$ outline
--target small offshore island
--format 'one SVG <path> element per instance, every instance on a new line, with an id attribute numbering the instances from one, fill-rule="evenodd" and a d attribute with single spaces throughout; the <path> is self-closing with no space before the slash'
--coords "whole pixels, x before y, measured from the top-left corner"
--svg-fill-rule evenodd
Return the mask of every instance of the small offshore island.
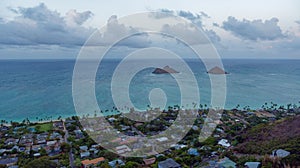
<path id="1" fill-rule="evenodd" d="M 163 69 L 159 68 L 157 68 L 151 73 L 156 74 L 162 74 L 171 73 L 169 74 L 174 73 L 179 73 L 179 72 L 168 66 L 165 66 Z"/>
<path id="2" fill-rule="evenodd" d="M 218 68 L 217 66 L 213 68 L 206 72 L 209 74 L 230 74 L 219 67 Z"/>
<path id="3" fill-rule="evenodd" d="M 181 107 L 177 106 L 170 107 L 166 110 L 153 109 L 161 111 L 161 115 L 149 122 L 140 122 L 131 120 L 119 114 L 115 115 L 108 115 L 105 117 L 97 117 L 97 114 L 80 118 L 75 116 L 64 119 L 53 120 L 41 123 L 32 123 L 28 119 L 21 122 L 11 122 L 10 124 L 4 120 L 1 121 L 0 131 L 0 167 L 23 167 L 28 168 L 43 167 L 47 168 L 64 167 L 96 167 L 111 168 L 160 167 L 173 167 L 177 168 L 184 167 L 203 167 L 208 168 L 223 167 L 227 168 L 232 167 L 263 167 L 267 168 L 278 167 L 293 167 L 300 166 L 300 154 L 299 150 L 300 138 L 300 105 L 294 105 L 290 104 L 285 107 L 273 103 L 269 104 L 266 103 L 261 109 L 255 110 L 250 109 L 249 106 L 242 108 L 238 106 L 234 109 L 223 111 L 220 121 L 211 136 L 201 143 L 198 138 L 205 120 L 208 119 L 208 114 L 209 108 L 205 105 L 201 105 L 198 109 L 192 110 L 198 113 L 194 123 L 189 123 L 193 126 L 189 132 L 181 141 L 176 144 L 170 144 L 167 137 L 158 139 L 159 143 L 170 145 L 171 148 L 161 153 L 142 158 L 123 157 L 116 154 L 131 151 L 145 150 L 146 148 L 153 149 L 142 144 L 133 136 L 139 135 L 150 136 L 157 134 L 171 126 L 176 118 Z M 86 130 L 81 126 L 80 120 L 87 120 L 87 119 L 99 124 L 102 119 L 108 121 L 112 127 L 127 135 L 132 137 L 126 139 L 117 137 L 111 142 L 115 143 L 116 148 L 114 153 L 102 147 L 93 141 L 87 132 L 93 132 L 98 130 L 92 127 Z"/>

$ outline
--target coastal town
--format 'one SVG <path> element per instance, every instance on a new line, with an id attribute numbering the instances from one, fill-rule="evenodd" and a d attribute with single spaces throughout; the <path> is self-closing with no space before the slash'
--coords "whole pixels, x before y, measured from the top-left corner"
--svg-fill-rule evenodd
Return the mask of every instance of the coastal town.
<path id="1" fill-rule="evenodd" d="M 221 115 L 220 120 L 210 136 L 203 141 L 199 141 L 199 136 L 209 117 L 207 105 L 201 106 L 196 110 L 185 110 L 178 106 L 170 107 L 166 110 L 150 109 L 154 111 L 159 111 L 160 115 L 149 122 L 133 121 L 121 114 L 97 117 L 96 113 L 93 117 L 85 116 L 81 118 L 75 116 L 63 119 L 59 117 L 59 119 L 40 122 L 31 122 L 27 119 L 19 122 L 1 120 L 0 135 L 0 167 L 16 168 L 21 167 L 92 167 L 115 168 L 146 167 L 171 168 L 188 167 L 225 168 L 246 167 L 250 168 L 269 167 L 300 167 L 300 154 L 299 150 L 300 138 L 299 122 L 300 116 L 300 108 L 296 105 L 279 106 L 273 103 L 266 103 L 260 109 L 254 110 L 247 106 L 242 108 L 238 106 L 230 110 L 224 110 Z M 177 118 L 180 109 L 186 113 L 190 112 L 197 113 L 194 123 L 189 123 L 191 127 L 186 136 L 175 144 L 172 144 L 171 136 L 163 136 L 155 139 L 156 143 L 170 147 L 161 152 L 150 144 L 138 140 L 137 136 L 146 137 L 155 135 L 169 128 Z M 106 148 L 100 144 L 96 143 L 90 135 L 107 131 L 108 127 L 116 128 L 123 136 L 112 137 L 113 151 Z M 125 157 L 127 153 L 138 153 L 142 150 L 149 150 L 148 154 L 141 157 Z M 85 120 L 93 121 L 101 127 L 97 128 L 92 126 L 88 128 L 82 126 Z M 109 125 L 103 126 L 101 120 L 105 120 Z M 177 129 L 183 129 L 177 125 Z M 102 133 L 99 137 L 104 138 Z"/>

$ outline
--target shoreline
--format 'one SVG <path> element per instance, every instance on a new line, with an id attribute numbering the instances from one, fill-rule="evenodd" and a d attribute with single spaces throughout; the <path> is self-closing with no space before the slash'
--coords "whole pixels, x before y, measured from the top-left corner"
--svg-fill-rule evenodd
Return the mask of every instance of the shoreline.
<path id="1" fill-rule="evenodd" d="M 281 109 L 279 110 L 287 111 L 293 109 L 300 109 L 300 102 L 299 100 L 298 104 L 299 105 L 290 103 L 285 105 L 279 105 L 271 102 L 272 107 L 267 106 L 266 103 L 261 106 L 265 108 L 259 108 L 253 109 L 249 106 L 247 106 L 241 107 L 238 103 L 235 108 L 224 108 L 225 111 L 230 110 L 230 111 L 235 110 L 249 112 L 271 111 Z M 36 117 L 32 118 L 27 118 L 11 120 L 2 119 L 0 120 L 0 124 L 6 126 L 11 126 L 11 122 L 18 123 L 22 123 L 25 119 L 25 123 L 28 119 L 30 123 L 35 124 L 40 124 L 44 123 L 55 122 L 63 120 L 64 122 L 67 118 L 76 117 L 84 117 L 85 115 L 77 115 L 72 114 L 72 115 L 49 116 L 45 116 L 43 120 L 41 117 L 42 120 L 37 120 Z M 121 114 L 116 111 L 112 112 L 109 109 L 108 112 L 105 112 L 101 113 L 105 116 L 109 116 Z M 195 108 L 193 109 L 202 110 L 206 110 L 211 109 L 207 106 L 203 105 L 203 107 L 201 108 Z M 169 106 L 162 110 L 168 110 L 168 107 L 176 108 L 179 105 L 172 105 L 174 106 Z M 95 116 L 94 115 L 94 114 L 87 113 L 86 115 Z M 145 109 L 145 111 L 146 111 L 150 109 Z M 105 115 L 104 115 L 105 113 L 110 113 Z M 98 118 L 101 115 L 97 115 Z M 52 118 L 50 119 L 45 119 L 46 118 Z M 179 109 L 183 109 L 185 108 L 181 108 Z"/>

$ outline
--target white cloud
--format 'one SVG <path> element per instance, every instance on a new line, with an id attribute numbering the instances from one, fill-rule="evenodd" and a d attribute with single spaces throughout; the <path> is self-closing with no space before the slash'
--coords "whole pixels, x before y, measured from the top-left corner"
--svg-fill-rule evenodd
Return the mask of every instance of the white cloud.
<path id="1" fill-rule="evenodd" d="M 244 19 L 241 21 L 237 20 L 235 17 L 229 16 L 226 22 L 224 20 L 222 28 L 226 30 L 231 32 L 234 35 L 247 40 L 251 40 L 255 41 L 260 40 L 273 40 L 282 38 L 286 36 L 278 25 L 279 20 L 276 18 L 272 18 L 269 20 L 261 21 L 263 20 L 255 20 L 251 21 L 246 19 Z"/>
<path id="2" fill-rule="evenodd" d="M 160 17 L 166 17 L 171 14 L 179 16 L 189 20 L 194 24 L 196 25 L 198 29 L 202 30 L 212 42 L 216 43 L 220 41 L 221 39 L 215 31 L 211 29 L 206 28 L 203 24 L 203 19 L 206 18 L 210 18 L 210 16 L 202 11 L 198 13 L 193 13 L 189 11 L 184 11 L 182 10 L 176 11 L 165 9 L 160 9 L 159 12 L 162 12 L 159 14 L 154 15 L 159 18 Z M 176 25 L 172 27 L 168 26 L 163 27 L 163 31 L 167 32 L 170 31 L 178 33 L 176 34 L 180 34 L 184 35 L 190 39 L 192 44 L 197 41 L 199 42 L 200 41 L 201 43 L 201 40 L 195 38 L 204 38 L 200 36 L 202 35 L 195 34 L 196 30 L 190 29 L 190 25 Z M 165 13 L 166 15 L 163 14 Z"/>
<path id="3" fill-rule="evenodd" d="M 108 20 L 105 29 L 106 30 L 102 29 L 93 35 L 85 45 L 92 46 L 103 46 L 112 45 L 121 46 L 125 46 L 133 48 L 141 48 L 149 46 L 151 44 L 151 40 L 148 38 L 148 34 L 147 33 L 143 33 L 139 30 L 133 27 L 119 23 L 116 15 L 112 15 Z"/>
<path id="4" fill-rule="evenodd" d="M 91 17 L 93 16 L 93 13 L 91 11 L 87 11 L 80 13 L 73 9 L 68 12 L 67 13 L 65 17 L 65 19 L 68 24 L 73 26 L 74 24 L 77 25 L 81 25 Z"/>
<path id="5" fill-rule="evenodd" d="M 82 46 L 86 41 L 97 29 L 83 26 L 84 23 L 94 15 L 91 11 L 78 12 L 75 10 L 71 10 L 64 15 L 64 16 L 57 12 L 49 9 L 42 3 L 34 7 L 24 8 L 20 7 L 16 9 L 11 9 L 17 16 L 12 20 L 6 21 L 0 20 L 0 44 L 5 45 L 47 45 L 72 46 Z M 102 33 L 100 37 L 94 45 L 105 45 L 114 43 L 118 38 L 138 31 L 136 29 L 119 24 L 116 15 L 109 18 L 106 31 Z M 145 34 L 141 36 L 134 36 L 117 44 L 120 45 L 124 45 L 130 47 L 143 47 L 149 43 Z"/>
<path id="6" fill-rule="evenodd" d="M 44 3 L 42 3 L 37 6 L 29 8 L 19 8 L 14 10 L 18 16 L 17 16 L 12 20 L 0 22 L 0 44 L 11 45 L 63 45 L 69 46 L 72 45 L 82 45 L 85 41 L 95 29 L 89 28 L 84 27 L 79 24 L 71 26 L 66 23 L 66 16 L 61 16 L 59 12 L 49 10 Z M 78 23 L 80 19 L 81 24 L 86 21 L 89 17 L 85 16 L 85 18 L 77 19 Z M 83 13 L 75 13 L 79 16 Z M 89 11 L 86 12 L 90 13 Z"/>

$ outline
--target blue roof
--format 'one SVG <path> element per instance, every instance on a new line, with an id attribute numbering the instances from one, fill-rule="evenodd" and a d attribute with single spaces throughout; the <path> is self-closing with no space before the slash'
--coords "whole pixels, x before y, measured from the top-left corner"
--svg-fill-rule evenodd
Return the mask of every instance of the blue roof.
<path id="1" fill-rule="evenodd" d="M 247 163 L 243 164 L 249 168 L 258 168 L 260 166 L 260 162 L 245 162 Z"/>
<path id="2" fill-rule="evenodd" d="M 199 156 L 199 153 L 197 149 L 195 148 L 191 148 L 188 150 L 188 154 L 196 156 Z"/>
<path id="3" fill-rule="evenodd" d="M 275 150 L 272 152 L 272 156 L 282 157 L 282 158 L 287 156 L 290 155 L 290 152 L 286 151 L 282 149 L 277 149 L 279 150 Z"/>
<path id="4" fill-rule="evenodd" d="M 114 168 L 115 167 L 116 167 L 117 162 L 119 166 L 120 165 L 125 165 L 123 161 L 119 159 L 115 160 L 114 160 L 108 163 L 110 166 Z"/>
<path id="5" fill-rule="evenodd" d="M 18 157 L 14 157 L 16 158 L 12 158 L 0 159 L 0 164 L 5 165 L 9 164 L 13 164 L 17 162 L 18 161 Z"/>
<path id="6" fill-rule="evenodd" d="M 225 157 L 225 158 L 221 160 L 218 164 L 222 167 L 228 168 L 233 167 L 231 168 L 236 168 L 236 163 L 229 159 L 230 158 Z"/>
<path id="7" fill-rule="evenodd" d="M 170 158 L 167 159 L 158 163 L 158 168 L 180 168 L 181 167 L 180 164 L 179 164 L 172 159 Z"/>

